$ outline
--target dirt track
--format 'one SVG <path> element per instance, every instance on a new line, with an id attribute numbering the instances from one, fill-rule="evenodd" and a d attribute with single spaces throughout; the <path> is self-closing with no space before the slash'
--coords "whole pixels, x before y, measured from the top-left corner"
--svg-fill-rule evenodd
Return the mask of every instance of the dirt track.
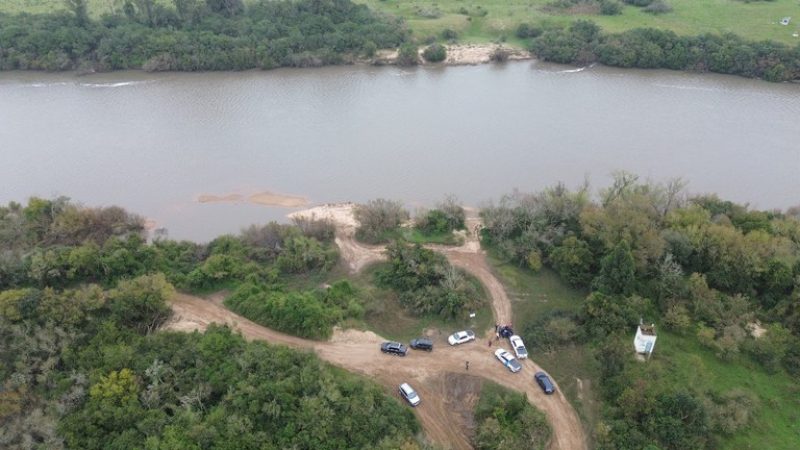
<path id="1" fill-rule="evenodd" d="M 490 348 L 485 339 L 454 347 L 448 346 L 443 337 L 435 343 L 435 351 L 431 353 L 411 351 L 406 358 L 383 355 L 377 350 L 384 339 L 374 333 L 355 330 L 336 330 L 329 342 L 311 341 L 283 334 L 256 324 L 224 308 L 221 304 L 221 296 L 207 300 L 179 293 L 171 303 L 175 314 L 167 328 L 184 331 L 203 329 L 210 323 L 225 323 L 237 329 L 248 339 L 259 339 L 296 348 L 311 350 L 325 360 L 342 368 L 374 378 L 393 392 L 401 382 L 410 382 L 419 392 L 423 402 L 415 411 L 429 439 L 446 448 L 469 449 L 471 431 L 470 414 L 459 414 L 453 411 L 469 411 L 476 400 L 476 377 L 484 378 L 526 394 L 530 402 L 545 413 L 553 429 L 550 449 L 581 450 L 587 447 L 579 417 L 559 389 L 551 396 L 544 395 L 532 379 L 532 374 L 542 369 L 531 360 L 522 360 L 523 370 L 516 374 L 509 373 L 494 357 L 495 341 Z M 488 289 L 498 323 L 511 323 L 511 306 L 502 286 L 491 272 L 473 232 L 480 224 L 473 211 L 468 220 L 469 232 L 464 245 L 456 248 L 436 247 L 455 265 L 463 268 L 478 277 Z M 337 240 L 343 256 L 354 271 L 384 257 L 380 248 L 362 246 L 353 240 L 351 228 L 345 227 L 337 220 L 340 231 Z M 465 370 L 465 361 L 469 361 L 469 372 Z"/>

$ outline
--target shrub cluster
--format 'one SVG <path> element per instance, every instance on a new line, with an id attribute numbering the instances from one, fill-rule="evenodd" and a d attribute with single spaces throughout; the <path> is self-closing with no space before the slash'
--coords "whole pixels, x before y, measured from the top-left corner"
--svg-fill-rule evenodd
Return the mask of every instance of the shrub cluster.
<path id="1" fill-rule="evenodd" d="M 635 29 L 619 33 L 602 33 L 595 23 L 584 21 L 577 21 L 568 28 L 549 30 L 531 42 L 530 50 L 541 59 L 560 63 L 583 64 L 598 62 L 609 66 L 704 71 L 738 75 L 751 78 L 760 78 L 770 81 L 788 81 L 800 78 L 800 44 L 790 47 L 780 43 L 769 41 L 751 42 L 732 34 L 717 35 L 679 36 L 671 31 L 648 28 Z M 653 8 L 652 12 L 663 12 L 663 3 L 655 2 L 648 6 Z"/>

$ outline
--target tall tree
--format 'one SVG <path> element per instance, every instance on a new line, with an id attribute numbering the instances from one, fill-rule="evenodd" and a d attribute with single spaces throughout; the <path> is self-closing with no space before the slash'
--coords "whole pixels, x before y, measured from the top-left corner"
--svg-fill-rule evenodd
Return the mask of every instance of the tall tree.
<path id="1" fill-rule="evenodd" d="M 594 283 L 594 288 L 604 293 L 614 295 L 629 295 L 634 292 L 635 282 L 635 263 L 628 242 L 622 239 L 614 248 L 611 252 L 602 259 L 600 272 Z"/>

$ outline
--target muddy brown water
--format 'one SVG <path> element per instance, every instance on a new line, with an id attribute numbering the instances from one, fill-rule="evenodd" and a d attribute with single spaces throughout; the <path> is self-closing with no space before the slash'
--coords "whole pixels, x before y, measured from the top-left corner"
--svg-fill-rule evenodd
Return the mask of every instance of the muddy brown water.
<path id="1" fill-rule="evenodd" d="M 536 190 L 561 180 L 575 186 L 588 176 L 595 188 L 607 184 L 612 171 L 623 168 L 657 180 L 684 176 L 693 192 L 715 192 L 730 199 L 763 208 L 784 208 L 800 202 L 800 85 L 770 83 L 725 76 L 590 67 L 584 70 L 529 61 L 499 65 L 410 69 L 360 66 L 244 73 L 156 74 L 125 72 L 78 77 L 73 74 L 0 73 L 0 202 L 43 196 L 66 195 L 90 205 L 117 204 L 138 212 L 169 230 L 170 237 L 206 240 L 225 232 L 234 232 L 251 223 L 282 219 L 290 210 L 246 203 L 197 203 L 199 195 L 249 195 L 265 191 L 305 197 L 313 203 L 367 200 L 378 196 L 403 200 L 411 206 L 431 204 L 451 192 L 473 205 L 513 190 Z"/>

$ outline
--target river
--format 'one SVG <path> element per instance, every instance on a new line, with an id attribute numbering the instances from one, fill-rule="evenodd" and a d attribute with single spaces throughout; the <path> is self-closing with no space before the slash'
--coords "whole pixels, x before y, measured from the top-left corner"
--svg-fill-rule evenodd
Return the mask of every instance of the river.
<path id="1" fill-rule="evenodd" d="M 291 210 L 246 203 L 198 203 L 199 195 L 250 194 L 267 191 L 306 197 L 312 203 L 367 200 L 378 197 L 402 200 L 412 208 L 433 204 L 449 193 L 474 206 L 515 189 L 533 191 L 561 181 L 575 187 L 588 177 L 595 189 L 607 184 L 613 171 L 621 168 L 658 181 L 683 176 L 694 193 L 710 192 L 760 208 L 784 208 L 800 203 L 800 84 L 774 84 L 728 76 L 591 67 L 584 70 L 530 61 L 497 65 L 407 68 L 358 66 L 227 73 L 167 73 L 122 72 L 84 76 L 22 72 L 0 73 L 0 202 L 23 201 L 32 195 L 51 197 L 63 194 L 90 206 L 116 204 L 147 217 L 173 237 L 204 241 L 253 223 L 282 219 Z"/>

